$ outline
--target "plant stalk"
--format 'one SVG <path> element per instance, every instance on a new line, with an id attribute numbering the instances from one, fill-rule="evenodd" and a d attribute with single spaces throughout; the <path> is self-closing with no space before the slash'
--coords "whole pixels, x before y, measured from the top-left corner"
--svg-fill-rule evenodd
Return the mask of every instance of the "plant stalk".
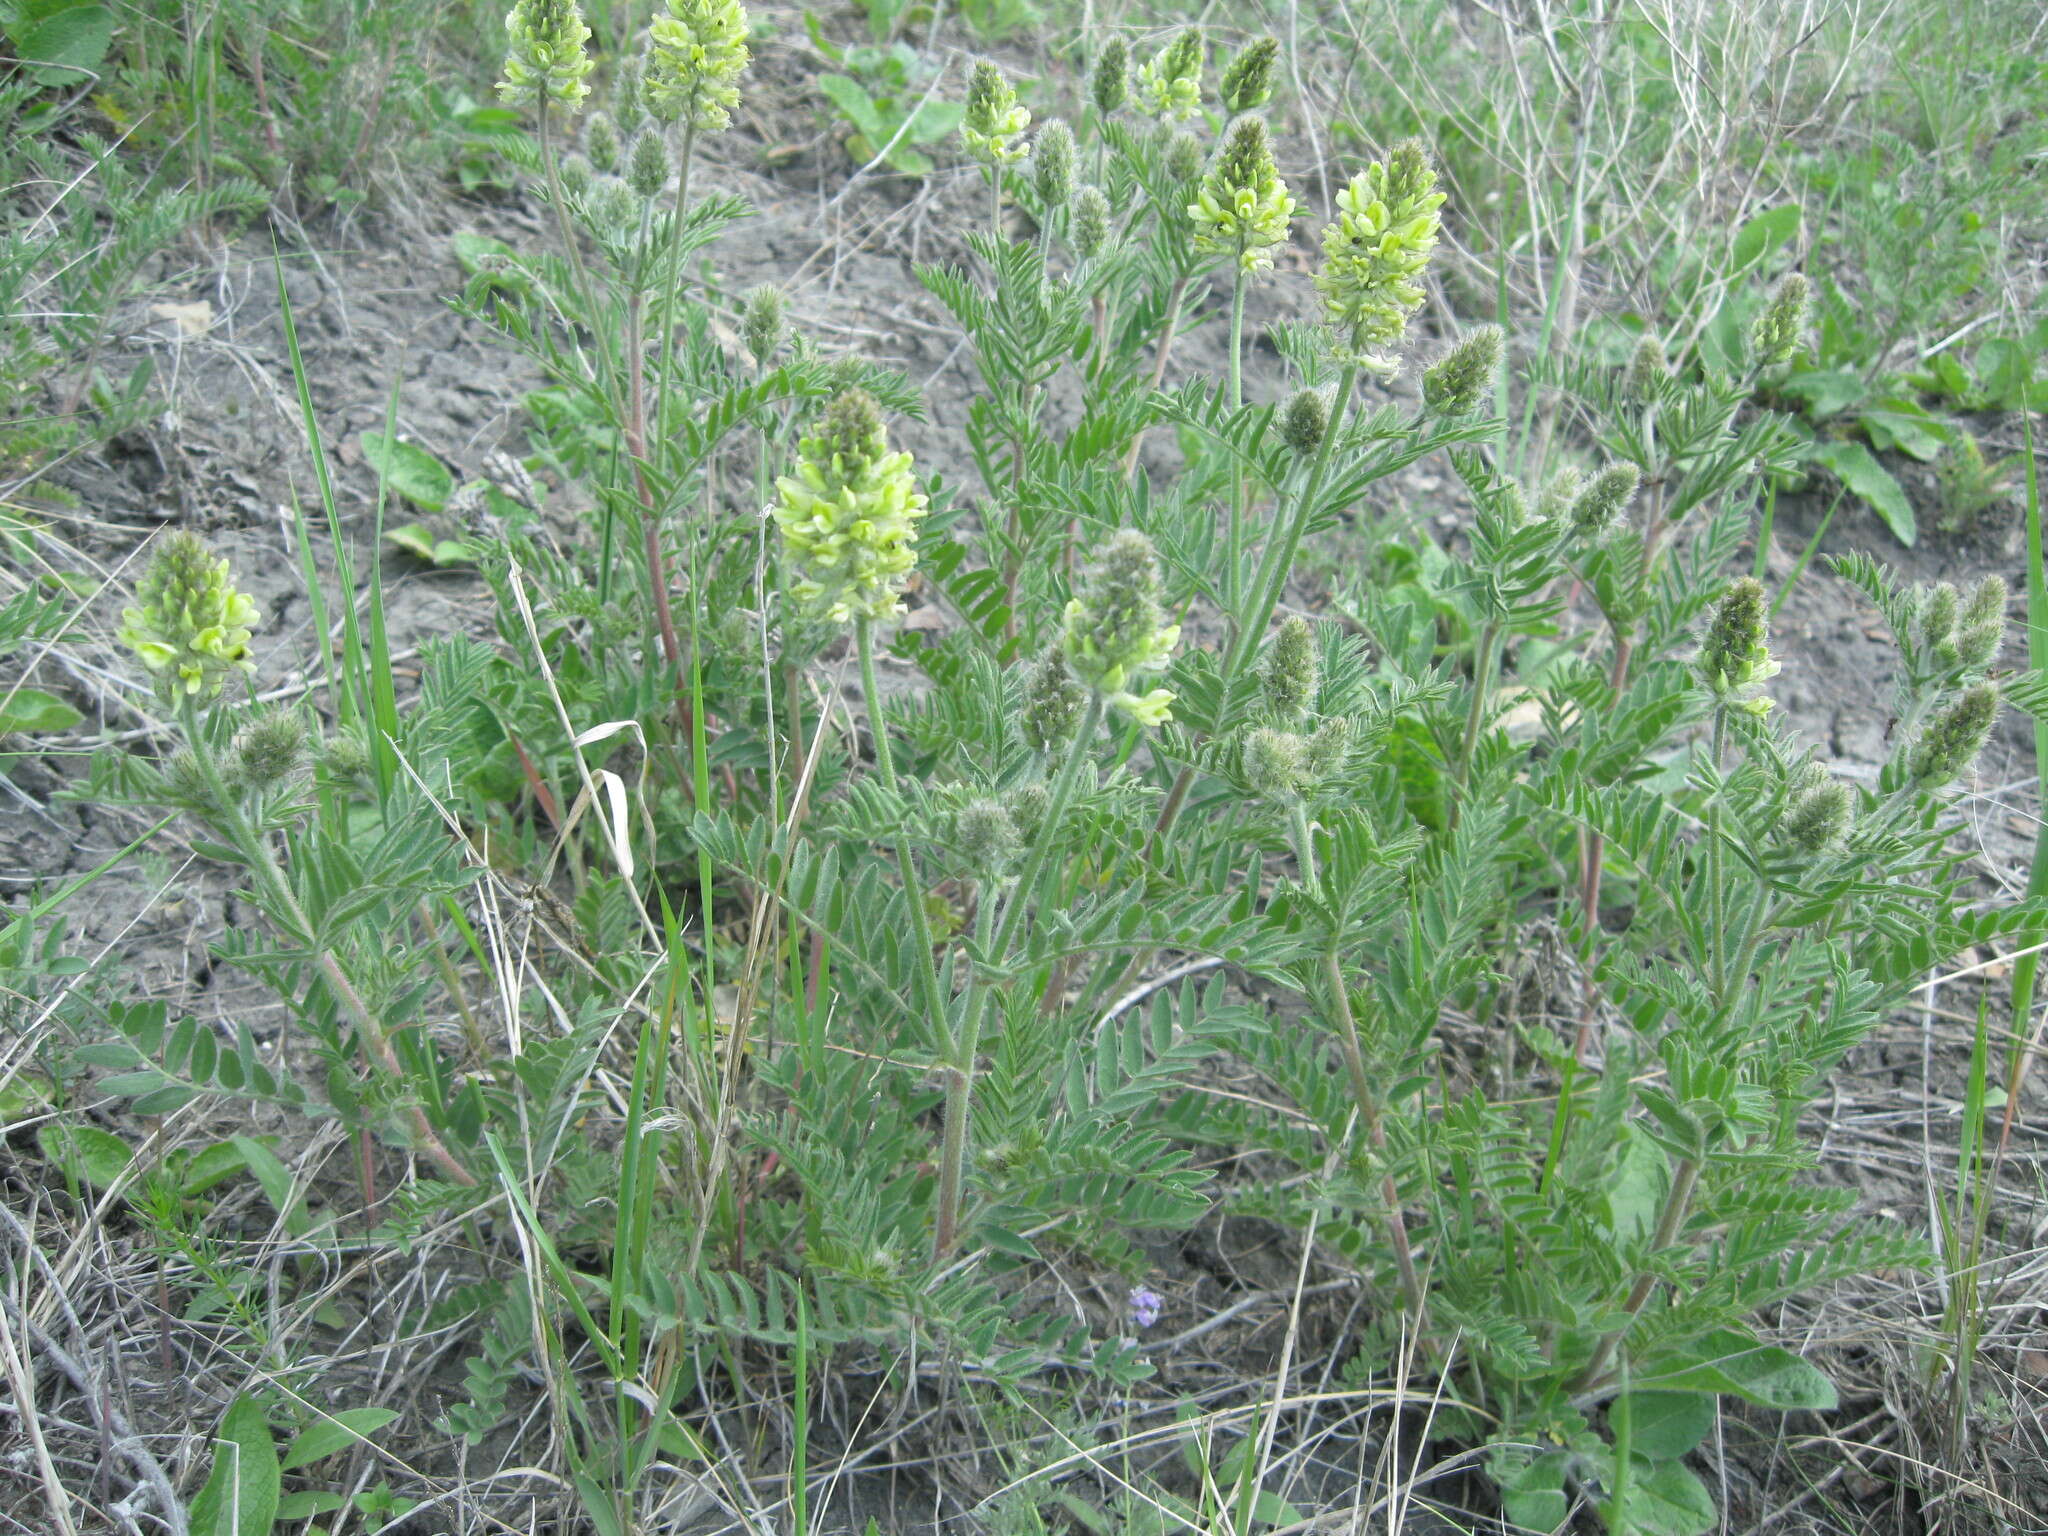
<path id="1" fill-rule="evenodd" d="M 218 812 L 221 830 L 246 860 L 260 887 L 297 930 L 338 1001 L 352 1017 L 367 1053 L 401 1084 L 407 1080 L 388 1036 L 333 954 L 318 942 L 315 930 L 272 852 L 247 819 L 227 783 L 200 722 L 196 697 L 187 693 L 181 699 L 178 714 L 198 769 Z M 417 1103 L 406 1106 L 422 1151 L 456 1183 L 472 1187 L 479 1181 L 445 1147 Z"/>

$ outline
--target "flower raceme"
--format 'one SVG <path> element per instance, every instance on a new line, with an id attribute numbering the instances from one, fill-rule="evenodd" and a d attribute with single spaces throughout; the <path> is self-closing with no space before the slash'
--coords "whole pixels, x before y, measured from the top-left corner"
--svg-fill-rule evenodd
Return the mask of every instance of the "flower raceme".
<path id="1" fill-rule="evenodd" d="M 885 619 L 900 611 L 899 595 L 915 563 L 915 534 L 927 507 L 907 452 L 891 451 L 876 401 L 864 391 L 851 388 L 837 397 L 811 432 L 799 442 L 800 457 L 794 474 L 779 478 L 773 515 L 781 532 L 790 578 L 789 593 L 800 605 L 835 622 Z"/>
<path id="2" fill-rule="evenodd" d="M 749 19 L 739 0 L 666 0 L 666 12 L 652 21 L 644 93 L 649 111 L 662 122 L 682 122 L 695 131 L 720 132 L 730 125 L 730 111 L 739 101 L 737 80 L 752 58 L 745 42 Z"/>
<path id="3" fill-rule="evenodd" d="M 502 100 L 511 105 L 555 102 L 574 113 L 590 90 L 586 79 L 593 65 L 585 47 L 591 33 L 575 0 L 517 0 L 506 16 L 508 47 L 497 89 Z"/>
<path id="4" fill-rule="evenodd" d="M 137 588 L 137 605 L 125 609 L 118 637 L 153 674 L 160 693 L 168 698 L 183 694 L 209 699 L 218 694 L 230 672 L 254 670 L 247 651 L 252 628 L 261 618 L 255 603 L 235 587 L 227 559 L 214 559 L 202 541 L 190 533 L 178 532 L 165 537 Z"/>
<path id="5" fill-rule="evenodd" d="M 1187 209 L 1198 251 L 1235 253 L 1240 268 L 1249 274 L 1272 266 L 1273 251 L 1285 242 L 1296 205 L 1283 180 L 1277 175 L 1265 122 L 1254 115 L 1237 119 L 1216 165 L 1204 178 L 1194 201 Z"/>
<path id="6" fill-rule="evenodd" d="M 1765 590 L 1752 578 L 1743 578 L 1730 585 L 1710 622 L 1693 665 L 1699 682 L 1716 700 L 1758 716 L 1769 710 L 1770 700 L 1761 693 L 1762 685 L 1780 670 L 1767 648 Z"/>
<path id="7" fill-rule="evenodd" d="M 965 109 L 961 122 L 961 135 L 972 155 L 986 164 L 998 167 L 1020 159 L 1027 153 L 1022 137 L 1031 120 L 1030 111 L 1019 104 L 1014 89 L 994 64 L 983 60 L 974 66 L 970 79 Z"/>
<path id="8" fill-rule="evenodd" d="M 1062 651 L 1072 674 L 1111 704 L 1145 725 L 1160 725 L 1169 719 L 1173 693 L 1159 688 L 1141 696 L 1132 691 L 1132 685 L 1165 665 L 1179 639 L 1179 625 L 1164 622 L 1158 564 L 1149 539 L 1128 529 L 1112 538 L 1101 560 L 1084 578 L 1079 593 L 1066 604 Z"/>
<path id="9" fill-rule="evenodd" d="M 1315 279 L 1333 325 L 1350 336 L 1352 347 L 1388 348 L 1401 341 L 1409 317 L 1425 297 L 1418 283 L 1437 241 L 1444 194 L 1436 189 L 1436 176 L 1420 143 L 1412 140 L 1396 146 L 1385 161 L 1374 162 L 1337 195 L 1338 217 L 1322 231 L 1323 266 Z"/>
<path id="10" fill-rule="evenodd" d="M 1152 115 L 1168 123 L 1187 121 L 1200 111 L 1204 48 L 1200 32 L 1190 27 L 1138 69 L 1136 85 L 1141 105 Z"/>

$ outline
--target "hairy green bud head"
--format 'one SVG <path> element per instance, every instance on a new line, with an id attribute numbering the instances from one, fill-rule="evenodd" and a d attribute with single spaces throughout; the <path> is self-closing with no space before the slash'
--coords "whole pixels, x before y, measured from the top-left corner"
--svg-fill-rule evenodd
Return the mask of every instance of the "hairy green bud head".
<path id="1" fill-rule="evenodd" d="M 1995 574 L 1984 577 L 1973 590 L 1959 622 L 1967 628 L 1995 622 L 2003 627 L 2009 597 L 2009 589 L 2004 578 Z"/>
<path id="2" fill-rule="evenodd" d="M 1973 588 L 1966 605 L 1962 592 L 1952 583 L 1942 582 L 1917 590 L 1912 627 L 1922 648 L 1944 667 L 1981 671 L 1994 660 L 2002 643 L 2007 590 L 2002 578 L 1989 577 Z"/>
<path id="3" fill-rule="evenodd" d="M 785 341 L 787 332 L 785 299 L 782 290 L 772 285 L 764 284 L 751 289 L 745 297 L 741 325 L 743 343 L 757 366 L 765 367 Z"/>
<path id="4" fill-rule="evenodd" d="M 1284 801 L 1298 796 L 1307 785 L 1306 743 L 1301 736 L 1292 732 L 1262 727 L 1247 732 L 1241 751 L 1241 766 L 1244 780 L 1253 793 L 1263 798 Z"/>
<path id="5" fill-rule="evenodd" d="M 1163 122 L 1176 123 L 1193 118 L 1200 110 L 1204 48 L 1200 32 L 1191 27 L 1181 32 L 1172 42 L 1138 69 L 1137 94 L 1142 108 Z"/>
<path id="6" fill-rule="evenodd" d="M 1769 701 L 1755 697 L 1753 690 L 1779 670 L 1767 647 L 1766 593 L 1760 583 L 1750 577 L 1733 581 L 1718 604 L 1693 665 L 1700 684 L 1718 699 L 1760 714 Z"/>
<path id="7" fill-rule="evenodd" d="M 1806 784 L 1796 791 L 1786 812 L 1782 829 L 1785 841 L 1802 854 L 1814 857 L 1842 843 L 1850 823 L 1853 800 L 1849 787 L 1816 768 Z"/>
<path id="8" fill-rule="evenodd" d="M 1220 82 L 1220 94 L 1225 111 L 1233 115 L 1253 111 L 1267 103 L 1273 94 L 1272 78 L 1279 47 L 1277 40 L 1270 36 L 1265 36 L 1244 47 L 1225 70 Z"/>
<path id="9" fill-rule="evenodd" d="M 1426 404 L 1444 415 L 1466 415 L 1484 405 L 1499 365 L 1505 338 L 1499 326 L 1487 325 L 1473 331 L 1423 374 L 1423 397 Z"/>
<path id="10" fill-rule="evenodd" d="M 915 564 L 915 534 L 927 507 L 908 453 L 890 450 L 877 403 L 861 389 L 847 389 L 836 398 L 810 433 L 801 439 L 795 473 L 777 480 L 778 500 L 772 511 L 782 536 L 791 597 L 802 607 L 833 622 L 886 619 L 900 610 L 899 595 Z"/>
<path id="11" fill-rule="evenodd" d="M 1287 240 L 1296 203 L 1276 171 L 1265 121 L 1257 116 L 1245 116 L 1233 123 L 1216 166 L 1204 179 L 1188 211 L 1198 252 L 1233 254 L 1241 271 L 1252 273 L 1272 266 L 1273 252 Z"/>
<path id="12" fill-rule="evenodd" d="M 739 103 L 738 79 L 750 62 L 747 13 L 738 0 L 666 0 L 665 13 L 657 15 L 649 29 L 650 44 L 644 81 L 644 94 L 648 112 L 664 123 L 680 123 L 699 132 L 720 132 L 730 125 L 730 110 Z"/>
<path id="13" fill-rule="evenodd" d="M 1935 789 L 1949 784 L 1969 769 L 1988 739 L 1999 705 L 1998 689 L 1987 683 L 1979 683 L 1966 690 L 1928 724 L 1909 757 L 1909 772 L 1914 783 L 1924 789 Z"/>
<path id="14" fill-rule="evenodd" d="M 2004 625 L 2000 622 L 1966 627 L 1959 630 L 1954 643 L 1955 662 L 1969 672 L 1980 673 L 1988 669 L 1997 658 L 2002 646 Z"/>
<path id="15" fill-rule="evenodd" d="M 586 122 L 583 134 L 583 148 L 591 167 L 601 174 L 618 174 L 623 163 L 623 147 L 619 128 L 613 116 L 600 109 L 591 113 Z"/>
<path id="16" fill-rule="evenodd" d="M 622 145 L 624 140 L 639 128 L 647 115 L 645 86 L 646 62 L 643 58 L 628 58 L 621 61 L 613 84 L 612 107 L 618 142 Z"/>
<path id="17" fill-rule="evenodd" d="M 1200 140 L 1188 130 L 1174 129 L 1166 135 L 1162 162 L 1168 174 L 1177 182 L 1191 182 L 1202 174 L 1203 153 Z"/>
<path id="18" fill-rule="evenodd" d="M 981 798 L 970 802 L 959 811 L 956 823 L 956 834 L 964 859 L 976 873 L 984 878 L 1001 874 L 1015 858 L 1021 847 L 1021 837 L 1009 810 L 998 800 Z"/>
<path id="19" fill-rule="evenodd" d="M 1952 583 L 1942 582 L 1924 590 L 1916 617 L 1916 624 L 1922 644 L 1937 655 L 1952 643 L 1961 606 L 1960 592 Z"/>
<path id="20" fill-rule="evenodd" d="M 1637 406 L 1649 405 L 1657 398 L 1663 383 L 1670 373 L 1663 342 L 1655 333 L 1646 333 L 1639 340 L 1624 371 L 1621 391 L 1624 399 Z"/>
<path id="21" fill-rule="evenodd" d="M 629 149 L 625 179 L 636 195 L 649 202 L 659 197 L 667 185 L 673 169 L 666 143 L 657 131 L 651 129 L 638 134 Z"/>
<path id="22" fill-rule="evenodd" d="M 1085 185 L 1075 195 L 1071 206 L 1070 233 L 1076 253 L 1084 260 L 1092 260 L 1103 250 L 1109 239 L 1112 211 L 1104 192 L 1092 185 Z"/>
<path id="23" fill-rule="evenodd" d="M 1035 186 L 1047 218 L 1071 200 L 1075 189 L 1078 149 L 1072 131 L 1063 120 L 1055 119 L 1042 126 L 1031 151 L 1031 164 Z"/>
<path id="24" fill-rule="evenodd" d="M 354 730 L 342 730 L 327 740 L 321 752 L 321 768 L 329 779 L 344 785 L 367 784 L 371 768 L 370 755 L 362 738 Z"/>
<path id="25" fill-rule="evenodd" d="M 1151 542 L 1143 534 L 1127 529 L 1110 540 L 1099 563 L 1084 578 L 1077 595 L 1067 603 L 1062 645 L 1069 665 L 1082 682 L 1143 725 L 1164 724 L 1173 695 L 1161 689 L 1139 697 L 1131 688 L 1143 675 L 1163 668 L 1179 638 L 1179 625 L 1165 623 L 1157 561 Z"/>
<path id="26" fill-rule="evenodd" d="M 586 199 L 596 179 L 597 174 L 590 160 L 580 153 L 572 153 L 563 157 L 558 170 L 558 179 L 566 202 L 572 206 Z"/>
<path id="27" fill-rule="evenodd" d="M 1087 694 L 1068 666 L 1064 652 L 1055 644 L 1033 664 L 1026 676 L 1020 717 L 1026 741 L 1035 752 L 1046 753 L 1071 738 Z"/>
<path id="28" fill-rule="evenodd" d="M 1559 469 L 1542 488 L 1538 495 L 1534 511 L 1537 519 L 1562 527 L 1569 524 L 1573 507 L 1585 488 L 1585 477 L 1575 466 L 1567 465 Z"/>
<path id="29" fill-rule="evenodd" d="M 197 806 L 213 807 L 216 799 L 212 786 L 196 755 L 189 747 L 179 747 L 162 761 L 162 770 L 164 786 L 175 799 Z"/>
<path id="30" fill-rule="evenodd" d="M 293 711 L 266 711 L 240 729 L 234 736 L 227 764 L 230 780 L 250 790 L 263 790 L 280 783 L 299 770 L 306 760 L 307 732 L 303 719 Z"/>
<path id="31" fill-rule="evenodd" d="M 1320 390 L 1302 389 L 1291 395 L 1282 409 L 1280 427 L 1283 442 L 1298 455 L 1308 458 L 1317 452 L 1328 428 L 1328 403 Z"/>
<path id="32" fill-rule="evenodd" d="M 1022 139 L 1032 115 L 1018 103 L 1013 88 L 996 65 L 983 59 L 975 64 L 970 76 L 967 99 L 960 131 L 971 155 L 994 168 L 1021 159 L 1026 151 Z"/>
<path id="33" fill-rule="evenodd" d="M 1260 677 L 1266 710 L 1278 721 L 1289 724 L 1301 717 L 1313 703 L 1319 682 L 1319 663 L 1313 633 L 1308 622 L 1298 615 L 1287 617 L 1269 644 Z"/>
<path id="34" fill-rule="evenodd" d="M 162 538 L 137 588 L 137 605 L 125 608 L 118 638 L 153 674 L 159 693 L 168 699 L 180 695 L 217 696 L 231 671 L 254 671 L 248 652 L 251 629 L 261 618 L 254 602 L 235 587 L 227 559 L 215 559 L 197 536 L 180 531 Z"/>
<path id="35" fill-rule="evenodd" d="M 502 101 L 513 106 L 555 103 L 574 113 L 590 91 L 586 78 L 593 67 L 585 46 L 591 35 L 576 0 L 516 0 L 506 17 L 508 45 L 497 90 Z"/>
<path id="36" fill-rule="evenodd" d="M 1021 841 L 1028 844 L 1035 840 L 1044 823 L 1050 804 L 1050 793 L 1043 781 L 1030 781 L 1016 788 L 1008 798 L 1008 808 L 1013 824 Z"/>
<path id="37" fill-rule="evenodd" d="M 1351 743 L 1351 727 L 1348 719 L 1336 717 L 1324 721 L 1307 739 L 1305 765 L 1311 785 L 1319 785 L 1341 773 L 1348 757 Z"/>
<path id="38" fill-rule="evenodd" d="M 1568 516 L 1573 535 L 1587 541 L 1600 539 L 1616 524 L 1636 493 L 1640 480 L 1640 471 L 1632 463 L 1618 462 L 1604 467 L 1590 482 L 1586 482 L 1572 499 Z"/>
<path id="39" fill-rule="evenodd" d="M 1791 272 L 1781 278 L 1764 310 L 1755 318 L 1750 337 L 1752 360 L 1756 367 L 1775 367 L 1789 362 L 1803 349 L 1807 324 L 1810 289 L 1807 279 L 1801 273 Z"/>
<path id="40" fill-rule="evenodd" d="M 595 179 L 582 197 L 582 221 L 597 239 L 604 242 L 616 242 L 629 239 L 637 229 L 644 204 L 621 177 L 601 176 Z"/>
<path id="41" fill-rule="evenodd" d="M 1110 38 L 1096 59 L 1090 82 L 1090 95 L 1098 112 L 1105 118 L 1120 109 L 1128 99 L 1130 56 L 1128 44 L 1121 36 Z"/>
<path id="42" fill-rule="evenodd" d="M 1383 162 L 1374 162 L 1337 195 L 1338 216 L 1322 233 L 1323 264 L 1315 279 L 1332 324 L 1350 338 L 1351 347 L 1391 348 L 1403 338 L 1409 317 L 1425 298 L 1419 280 L 1437 243 L 1444 194 L 1436 190 L 1436 176 L 1420 143 L 1412 140 L 1397 146 Z M 1369 359 L 1380 372 L 1392 368 L 1385 358 Z"/>

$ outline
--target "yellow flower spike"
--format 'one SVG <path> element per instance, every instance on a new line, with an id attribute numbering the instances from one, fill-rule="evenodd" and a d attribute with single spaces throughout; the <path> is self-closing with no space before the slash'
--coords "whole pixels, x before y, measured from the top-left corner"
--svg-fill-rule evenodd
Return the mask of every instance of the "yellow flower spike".
<path id="1" fill-rule="evenodd" d="M 799 605 L 836 623 L 885 619 L 900 611 L 899 595 L 915 565 L 916 526 L 926 513 L 926 498 L 918 487 L 909 453 L 890 450 L 878 406 L 864 390 L 849 389 L 836 398 L 810 434 L 802 438 L 796 473 L 777 479 L 778 501 L 771 511 L 781 532 L 789 575 L 788 593 Z"/>
<path id="2" fill-rule="evenodd" d="M 1245 273 L 1254 273 L 1271 267 L 1274 253 L 1287 239 L 1296 204 L 1275 168 L 1266 125 L 1259 117 L 1247 116 L 1234 123 L 1219 162 L 1204 178 L 1195 200 L 1186 210 L 1194 230 L 1196 249 L 1205 253 L 1232 253 Z"/>
<path id="3" fill-rule="evenodd" d="M 730 110 L 739 103 L 738 78 L 750 62 L 747 13 L 738 0 L 667 0 L 665 15 L 657 15 L 650 27 L 650 43 L 643 89 L 648 111 L 661 122 L 683 122 L 698 132 L 720 132 L 730 125 Z"/>
<path id="4" fill-rule="evenodd" d="M 1324 263 L 1316 278 L 1332 324 L 1349 337 L 1351 348 L 1390 348 L 1401 341 L 1410 315 L 1425 297 L 1418 281 L 1436 244 L 1444 195 L 1436 189 L 1436 176 L 1420 143 L 1410 140 L 1396 147 L 1384 162 L 1374 162 L 1337 195 L 1338 217 L 1322 231 Z M 1387 372 L 1393 366 L 1384 356 L 1360 356 L 1355 360 Z"/>
<path id="5" fill-rule="evenodd" d="M 1201 86 L 1204 49 L 1200 32 L 1190 27 L 1177 36 L 1173 42 L 1139 67 L 1136 83 L 1137 95 L 1145 111 L 1165 122 L 1182 122 L 1197 116 L 1201 107 Z"/>
<path id="6" fill-rule="evenodd" d="M 509 105 L 525 105 L 536 101 L 558 103 L 571 112 L 577 111 L 590 90 L 586 78 L 593 67 L 585 46 L 591 33 L 575 0 L 517 0 L 506 16 L 508 48 L 497 89 L 501 99 Z"/>
<path id="7" fill-rule="evenodd" d="M 254 670 L 247 647 L 260 614 L 254 602 L 234 586 L 228 560 L 213 558 L 202 541 L 190 533 L 178 532 L 163 538 L 137 589 L 137 605 L 125 609 L 118 637 L 153 675 L 160 694 L 169 699 L 180 693 L 210 698 L 218 694 L 230 672 Z"/>
<path id="8" fill-rule="evenodd" d="M 1031 120 L 1031 113 L 1017 102 L 1015 91 L 995 65 L 985 60 L 973 66 L 960 132 L 972 156 L 993 167 L 1019 161 L 1027 152 L 1022 137 Z"/>
<path id="9" fill-rule="evenodd" d="M 1065 605 L 1062 649 L 1073 676 L 1142 724 L 1156 726 L 1168 721 L 1173 694 L 1162 689 L 1139 696 L 1130 685 L 1145 674 L 1163 669 L 1179 639 L 1179 625 L 1165 623 L 1160 600 L 1160 578 L 1153 546 L 1143 534 L 1127 530 L 1110 541 L 1100 562 L 1084 577 L 1079 594 Z"/>

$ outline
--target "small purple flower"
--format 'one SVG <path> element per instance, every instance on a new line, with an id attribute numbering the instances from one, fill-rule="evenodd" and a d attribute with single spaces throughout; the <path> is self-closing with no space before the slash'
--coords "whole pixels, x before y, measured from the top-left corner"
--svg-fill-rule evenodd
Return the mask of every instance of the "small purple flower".
<path id="1" fill-rule="evenodd" d="M 1142 1330 L 1153 1326 L 1160 1318 L 1164 1300 L 1156 1291 L 1142 1285 L 1131 1288 L 1127 1298 L 1133 1323 L 1137 1329 Z"/>

